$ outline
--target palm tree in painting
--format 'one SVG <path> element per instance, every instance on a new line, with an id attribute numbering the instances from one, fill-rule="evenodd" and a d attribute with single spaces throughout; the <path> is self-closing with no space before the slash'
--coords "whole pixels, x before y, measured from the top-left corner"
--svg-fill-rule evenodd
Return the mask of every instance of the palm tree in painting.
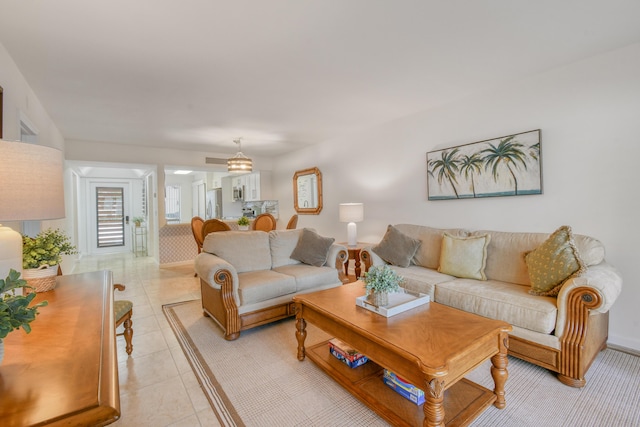
<path id="1" fill-rule="evenodd" d="M 499 176 L 500 165 L 505 165 L 514 180 L 515 190 L 515 194 L 518 195 L 518 183 L 517 178 L 514 172 L 514 168 L 517 170 L 520 164 L 527 170 L 526 158 L 527 154 L 522 150 L 523 145 L 514 140 L 515 135 L 502 139 L 497 147 L 489 142 L 490 147 L 481 151 L 480 154 L 485 154 L 483 158 L 485 165 L 485 170 L 492 169 L 493 178 L 497 183 Z"/>
<path id="2" fill-rule="evenodd" d="M 529 147 L 529 153 L 531 157 L 537 161 L 539 160 L 540 154 L 540 144 L 539 142 L 530 146 Z"/>
<path id="3" fill-rule="evenodd" d="M 450 151 L 444 149 L 441 153 L 441 159 L 433 159 L 429 161 L 430 174 L 437 173 L 438 184 L 442 185 L 442 182 L 446 179 L 452 187 L 456 197 L 459 198 L 459 196 L 456 187 L 457 181 L 456 176 L 459 171 L 458 164 L 459 160 L 455 158 L 460 148 L 456 148 Z"/>
<path id="4" fill-rule="evenodd" d="M 471 181 L 473 196 L 476 197 L 474 176 L 481 173 L 481 168 L 483 164 L 483 160 L 479 155 L 479 153 L 475 153 L 470 156 L 464 154 L 459 161 L 461 171 L 466 179 Z"/>

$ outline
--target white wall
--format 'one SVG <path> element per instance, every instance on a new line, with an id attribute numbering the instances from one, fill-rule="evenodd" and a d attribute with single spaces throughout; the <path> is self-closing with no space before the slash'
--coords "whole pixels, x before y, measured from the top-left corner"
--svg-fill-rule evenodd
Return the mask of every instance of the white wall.
<path id="1" fill-rule="evenodd" d="M 37 144 L 52 147 L 64 151 L 64 139 L 62 135 L 2 44 L 0 44 L 0 85 L 3 89 L 3 140 L 16 141 L 20 140 L 20 120 L 22 116 L 38 130 Z M 68 196 L 65 201 L 67 218 L 53 221 L 42 221 L 40 229 L 45 229 L 49 227 L 63 229 L 75 244 L 76 240 L 74 232 L 73 219 L 69 217 L 69 212 L 73 212 L 73 202 Z M 63 256 L 63 268 L 66 273 L 68 264 L 75 256 Z M 21 222 L 3 224 L 21 232 Z M 65 194 L 72 194 L 66 190 L 72 185 L 70 177 L 65 175 Z"/>
<path id="2" fill-rule="evenodd" d="M 640 287 L 636 279 L 640 274 L 639 250 L 640 234 L 635 218 L 640 208 L 637 172 L 640 155 L 640 43 L 631 46 L 497 88 L 437 109 L 425 111 L 360 133 L 341 137 L 282 157 L 275 162 L 273 183 L 283 218 L 293 213 L 292 178 L 295 170 L 318 166 L 323 174 L 324 187 L 324 208 L 319 216 L 300 216 L 299 227 L 312 226 L 324 234 L 346 241 L 346 224 L 338 223 L 338 204 L 342 202 L 365 202 L 365 220 L 358 224 L 358 241 L 378 242 L 389 223 L 414 223 L 440 227 L 458 227 L 512 231 L 552 232 L 561 225 L 571 225 L 575 233 L 588 235 L 601 239 L 607 250 L 607 260 L 621 271 L 624 282 L 622 294 L 610 312 L 610 342 L 640 351 L 640 309 Z M 425 152 L 534 129 L 542 129 L 543 195 L 427 202 Z"/>

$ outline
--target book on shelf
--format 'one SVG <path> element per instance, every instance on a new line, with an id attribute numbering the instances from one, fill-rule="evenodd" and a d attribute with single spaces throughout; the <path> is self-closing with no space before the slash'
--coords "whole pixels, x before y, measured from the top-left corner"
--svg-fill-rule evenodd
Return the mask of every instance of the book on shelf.
<path id="1" fill-rule="evenodd" d="M 362 365 L 368 361 L 367 357 L 339 339 L 333 338 L 328 343 L 330 353 L 335 357 L 350 367 L 354 368 Z"/>
<path id="2" fill-rule="evenodd" d="M 396 374 L 384 368 L 383 382 L 388 386 L 394 390 L 399 394 L 417 405 L 424 403 L 425 399 L 423 390 L 420 389 L 411 384 Z"/>

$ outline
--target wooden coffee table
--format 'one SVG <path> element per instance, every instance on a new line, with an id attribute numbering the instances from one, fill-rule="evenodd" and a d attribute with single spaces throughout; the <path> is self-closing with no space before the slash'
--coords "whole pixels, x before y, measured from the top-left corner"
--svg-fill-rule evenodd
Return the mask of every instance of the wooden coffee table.
<path id="1" fill-rule="evenodd" d="M 306 355 L 329 375 L 378 414 L 394 425 L 403 426 L 459 426 L 467 425 L 491 404 L 499 408 L 505 408 L 504 386 L 508 376 L 507 367 L 508 332 L 512 329 L 508 323 L 485 318 L 432 302 L 388 318 L 355 305 L 355 298 L 364 294 L 363 283 L 359 281 L 336 288 L 295 296 L 296 310 L 296 336 L 298 343 L 298 360 L 303 361 Z M 325 341 L 305 349 L 306 327 L 308 321 L 333 336 L 348 343 L 371 360 L 362 366 L 351 369 L 331 355 Z M 383 383 L 383 367 L 392 371 L 425 391 L 425 403 L 419 406 L 405 399 Z M 495 387 L 493 392 L 462 377 L 490 358 L 492 363 L 491 372 Z"/>

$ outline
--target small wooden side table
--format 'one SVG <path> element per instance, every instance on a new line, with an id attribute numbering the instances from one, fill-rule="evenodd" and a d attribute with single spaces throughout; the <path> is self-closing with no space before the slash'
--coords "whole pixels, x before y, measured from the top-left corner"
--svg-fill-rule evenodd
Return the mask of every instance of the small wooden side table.
<path id="1" fill-rule="evenodd" d="M 360 253 L 363 248 L 375 245 L 371 243 L 359 242 L 355 245 L 349 245 L 345 242 L 338 243 L 346 246 L 348 250 L 348 256 L 349 260 L 354 259 L 354 268 L 356 280 L 360 277 L 361 270 Z M 348 276 L 349 263 L 347 262 L 345 265 L 345 274 Z"/>

